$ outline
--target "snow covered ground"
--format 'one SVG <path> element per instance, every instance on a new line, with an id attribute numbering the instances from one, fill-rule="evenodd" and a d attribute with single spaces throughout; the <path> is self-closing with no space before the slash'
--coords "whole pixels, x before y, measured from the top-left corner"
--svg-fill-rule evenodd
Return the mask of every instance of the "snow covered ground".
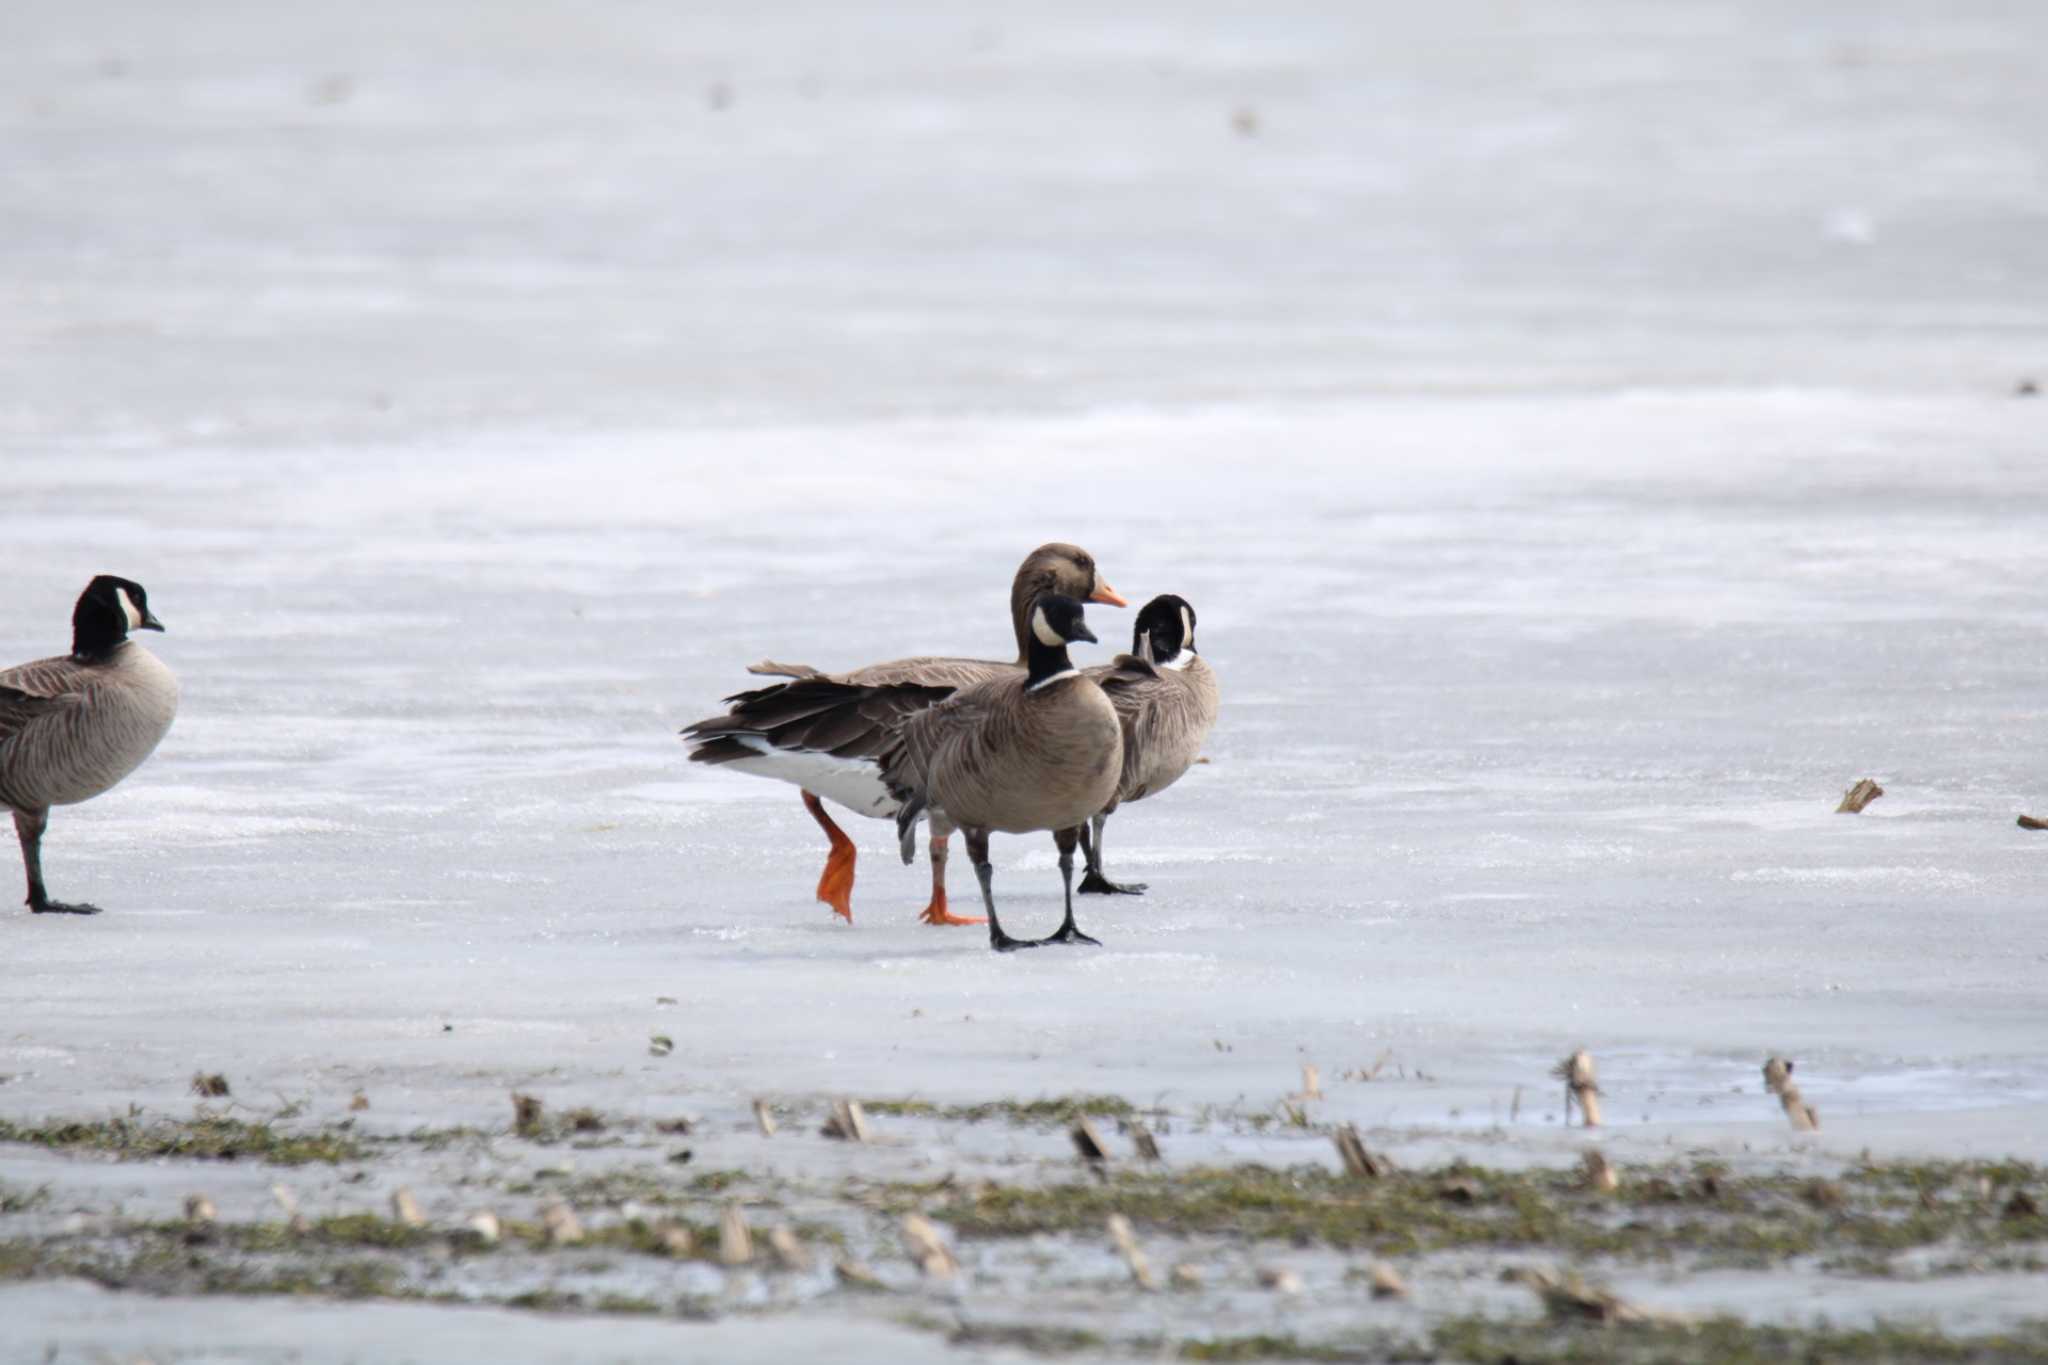
<path id="1" fill-rule="evenodd" d="M 1330 1091 L 1317 1116 L 1496 1161 L 1570 1157 L 1547 1066 L 1579 1044 L 1599 1057 L 1616 1157 L 1686 1149 L 2048 1157 L 2046 840 L 2013 818 L 2047 811 L 2048 405 L 2014 389 L 2048 370 L 2048 92 L 2034 68 L 2048 14 L 2027 4 L 1261 6 L 704 6 L 164 6 L 23 1 L 0 52 L 0 532 L 9 550 L 0 661 L 58 652 L 77 589 L 103 569 L 146 583 L 185 702 L 157 758 L 110 797 L 55 815 L 44 854 L 53 893 L 109 907 L 96 921 L 0 916 L 0 1117 L 188 1111 L 195 1069 L 334 1119 L 361 1088 L 377 1125 L 503 1125 L 512 1087 L 618 1114 L 741 1114 L 755 1094 L 986 1099 L 1108 1092 L 1180 1112 L 1273 1105 L 1313 1060 Z M 1208 767 L 1112 822 L 1109 861 L 1152 893 L 1080 912 L 1105 949 L 994 958 L 977 932 L 917 925 L 926 881 L 867 823 L 852 928 L 810 900 L 824 845 L 790 790 L 686 765 L 676 736 L 767 655 L 838 667 L 911 652 L 1007 653 L 1007 578 L 1024 550 L 1053 537 L 1084 543 L 1126 596 L 1187 595 L 1226 693 Z M 1057 921 L 1050 841 L 997 839 L 997 892 L 1020 932 Z M 1765 1052 L 1790 1053 L 1826 1127 L 1799 1147 L 1755 1082 Z M 178 1341 L 186 1320 L 122 1298 L 78 1350 Z M 8 1318 L 60 1339 L 85 1288 L 37 1283 L 6 1290 Z M 480 1314 L 482 1339 L 551 1359 L 524 1319 Z M 1832 813 L 1842 787 L 1870 775 L 1889 793 L 1859 818 Z M 793 1338 L 737 1334 L 703 1349 L 787 1357 Z M 253 1359 L 293 1329 L 238 1308 Z M 1129 615 L 1091 609 L 1106 643 Z"/>

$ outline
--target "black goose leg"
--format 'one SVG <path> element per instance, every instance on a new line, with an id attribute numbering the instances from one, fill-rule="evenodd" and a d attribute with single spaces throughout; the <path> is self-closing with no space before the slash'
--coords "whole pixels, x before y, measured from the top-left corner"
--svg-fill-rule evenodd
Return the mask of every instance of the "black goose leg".
<path id="1" fill-rule="evenodd" d="M 40 864 L 40 841 L 48 820 L 47 808 L 31 811 L 14 810 L 14 821 L 21 846 L 28 883 L 27 903 L 34 914 L 57 913 L 89 915 L 102 913 L 99 907 L 84 903 L 64 903 L 49 899 L 43 882 Z"/>
<path id="2" fill-rule="evenodd" d="M 1073 850 L 1081 834 L 1081 827 L 1077 826 L 1056 832 L 1055 838 L 1059 851 L 1059 863 L 1065 888 L 1065 916 L 1059 929 L 1043 942 L 1048 943 L 1100 945 L 1099 941 L 1079 931 L 1075 923 L 1073 907 Z"/>
<path id="3" fill-rule="evenodd" d="M 1147 884 L 1141 883 L 1120 884 L 1109 880 L 1102 872 L 1102 855 L 1103 833 L 1107 818 L 1106 814 L 1098 813 L 1092 819 L 1093 835 L 1091 840 L 1089 827 L 1080 827 L 1080 839 L 1086 859 L 1086 872 L 1078 891 L 1084 894 L 1143 894 L 1147 889 Z"/>
<path id="4" fill-rule="evenodd" d="M 1038 941 L 1018 940 L 1006 934 L 1000 926 L 992 894 L 992 866 L 989 860 L 988 843 L 988 830 L 963 829 L 969 857 L 974 866 L 981 889 L 987 914 L 991 948 L 1000 953 L 1039 946 Z"/>

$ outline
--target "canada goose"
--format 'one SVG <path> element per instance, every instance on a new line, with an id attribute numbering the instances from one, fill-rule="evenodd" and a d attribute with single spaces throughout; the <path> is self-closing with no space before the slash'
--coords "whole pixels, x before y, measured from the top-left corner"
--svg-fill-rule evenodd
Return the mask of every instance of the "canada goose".
<path id="1" fill-rule="evenodd" d="M 1123 765 L 1118 790 L 1106 807 L 1095 814 L 1080 836 L 1087 866 L 1079 891 L 1100 894 L 1142 894 L 1146 888 L 1142 883 L 1119 884 L 1108 879 L 1102 869 L 1103 833 L 1107 818 L 1121 803 L 1140 801 L 1174 784 L 1195 762 L 1218 712 L 1219 690 L 1215 675 L 1195 649 L 1196 614 L 1190 603 L 1177 595 L 1165 594 L 1150 600 L 1135 619 L 1132 654 L 1087 672 L 1102 684 L 1117 710 L 1124 731 Z"/>
<path id="2" fill-rule="evenodd" d="M 1072 666 L 1067 650 L 1068 641 L 1096 639 L 1084 621 L 1082 604 L 1070 597 L 1047 593 L 1032 606 L 1027 671 L 970 686 L 898 723 L 893 744 L 879 756 L 885 783 L 901 804 L 896 814 L 901 851 L 906 864 L 915 856 L 915 825 L 920 815 L 930 815 L 935 834 L 961 829 L 981 887 L 992 948 L 1003 952 L 1050 943 L 1097 943 L 1076 928 L 1073 910 L 1073 854 L 1081 824 L 1111 801 L 1117 791 L 1123 760 L 1122 726 L 1104 688 Z M 1018 940 L 1002 931 L 994 904 L 988 842 L 991 832 L 1023 833 L 1054 830 L 1065 891 L 1065 914 L 1060 928 L 1045 940 Z"/>
<path id="3" fill-rule="evenodd" d="M 893 818 L 898 806 L 869 759 L 886 744 L 896 723 L 960 688 L 1003 676 L 1023 676 L 1032 646 L 1028 614 L 1033 600 L 1048 592 L 1122 608 L 1128 604 L 1098 573 L 1093 556 L 1075 545 L 1055 542 L 1042 545 L 1026 556 L 1014 575 L 1009 602 L 1018 655 L 1014 663 L 943 657 L 912 657 L 831 675 L 802 664 L 758 663 L 748 671 L 796 680 L 728 696 L 728 711 L 684 728 L 691 759 L 800 785 L 805 806 L 832 844 L 817 887 L 817 898 L 850 923 L 856 846 L 825 809 L 821 796 L 871 818 Z M 951 915 L 945 891 L 946 836 L 935 828 L 931 842 L 932 892 L 921 919 L 932 925 L 980 924 L 981 918 Z"/>
<path id="4" fill-rule="evenodd" d="M 0 803 L 11 809 L 29 881 L 27 903 L 34 913 L 97 914 L 98 906 L 51 901 L 45 890 L 40 863 L 40 844 L 52 805 L 76 804 L 109 790 L 147 758 L 170 727 L 178 702 L 178 685 L 172 672 L 148 650 L 127 638 L 131 629 L 164 630 L 148 607 L 145 589 L 131 580 L 102 574 L 91 580 L 73 610 L 73 652 L 0 671 Z"/>

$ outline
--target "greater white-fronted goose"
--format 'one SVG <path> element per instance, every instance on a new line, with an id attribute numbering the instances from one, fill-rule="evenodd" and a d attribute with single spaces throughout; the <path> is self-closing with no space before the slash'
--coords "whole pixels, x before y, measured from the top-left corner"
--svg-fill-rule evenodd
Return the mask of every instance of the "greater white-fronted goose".
<path id="1" fill-rule="evenodd" d="M 1025 675 L 1007 675 L 968 687 L 898 722 L 893 743 L 879 755 L 883 779 L 900 804 L 896 817 L 903 860 L 914 860 L 916 820 L 928 814 L 935 835 L 963 830 L 982 892 L 992 948 L 1000 952 L 1050 943 L 1097 943 L 1076 928 L 1073 910 L 1073 853 L 1081 825 L 1114 798 L 1123 766 L 1123 732 L 1115 708 L 1099 683 L 1072 666 L 1067 642 L 1096 638 L 1085 622 L 1082 604 L 1070 597 L 1050 593 L 1037 599 L 1030 612 L 1031 634 Z M 988 843 L 991 832 L 1024 833 L 1040 830 L 1055 831 L 1065 892 L 1065 913 L 1060 929 L 1044 940 L 1018 940 L 1003 931 L 994 905 Z"/>
<path id="2" fill-rule="evenodd" d="M 805 806 L 827 835 L 831 846 L 815 895 L 849 923 L 856 862 L 855 845 L 824 808 L 824 798 L 871 818 L 893 818 L 898 806 L 869 760 L 886 744 L 895 723 L 962 687 L 1026 672 L 1032 640 L 1027 614 L 1033 601 L 1047 592 L 1118 607 L 1128 604 L 1099 574 L 1093 556 L 1075 545 L 1055 542 L 1042 545 L 1025 557 L 1013 578 L 1009 601 L 1018 657 L 1011 663 L 949 657 L 912 657 L 831 675 L 802 664 L 759 663 L 749 671 L 795 679 L 727 697 L 728 711 L 684 728 L 691 759 L 800 785 Z M 932 925 L 979 924 L 981 919 L 950 914 L 945 890 L 946 838 L 935 830 L 931 841 L 932 891 L 921 920 Z"/>
<path id="3" fill-rule="evenodd" d="M 1167 593 L 1150 600 L 1135 619 L 1132 653 L 1088 672 L 1104 687 L 1119 715 L 1125 740 L 1119 789 L 1108 805 L 1096 814 L 1080 834 L 1087 866 L 1079 891 L 1087 894 L 1141 894 L 1145 884 L 1110 881 L 1101 868 L 1105 820 L 1123 803 L 1140 801 L 1169 787 L 1194 765 L 1219 710 L 1217 677 L 1195 649 L 1196 611 L 1184 598 Z"/>
<path id="4" fill-rule="evenodd" d="M 42 877 L 40 847 L 50 807 L 83 802 L 112 788 L 147 758 L 170 727 L 178 704 L 178 684 L 168 667 L 128 635 L 131 630 L 164 630 L 150 611 L 145 590 L 132 580 L 101 574 L 87 586 L 73 609 L 73 652 L 0 671 L 0 803 L 10 808 L 21 846 L 28 885 L 27 903 L 34 913 L 97 914 L 98 906 L 50 900 Z"/>

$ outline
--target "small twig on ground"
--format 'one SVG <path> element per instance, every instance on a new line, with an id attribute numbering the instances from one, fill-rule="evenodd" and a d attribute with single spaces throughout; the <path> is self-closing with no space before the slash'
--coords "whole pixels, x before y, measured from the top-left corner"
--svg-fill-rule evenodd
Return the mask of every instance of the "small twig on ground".
<path id="1" fill-rule="evenodd" d="M 424 1227 L 428 1221 L 415 1196 L 408 1187 L 400 1187 L 391 1195 L 391 1206 L 395 1220 L 406 1226 L 415 1228 Z"/>
<path id="2" fill-rule="evenodd" d="M 729 1203 L 722 1212 L 720 1226 L 720 1261 L 727 1266 L 743 1265 L 751 1261 L 754 1255 L 750 1228 L 743 1211 L 737 1203 Z"/>
<path id="3" fill-rule="evenodd" d="M 851 1141 L 864 1144 L 871 1140 L 871 1133 L 859 1102 L 849 1099 L 832 1102 L 830 1115 L 821 1130 L 823 1136 L 839 1140 Z"/>
<path id="4" fill-rule="evenodd" d="M 912 1260 L 917 1262 L 926 1276 L 938 1279 L 949 1279 L 959 1271 L 958 1261 L 940 1235 L 935 1225 L 922 1215 L 913 1213 L 905 1216 L 901 1224 L 902 1235 Z"/>
<path id="5" fill-rule="evenodd" d="M 1348 1124 L 1332 1135 L 1332 1140 L 1349 1176 L 1359 1179 L 1377 1179 L 1389 1173 L 1390 1163 L 1366 1150 L 1355 1126 Z"/>
<path id="6" fill-rule="evenodd" d="M 1779 1096 L 1784 1112 L 1795 1131 L 1816 1131 L 1820 1126 L 1816 1110 L 1805 1102 L 1798 1087 L 1790 1080 L 1796 1064 L 1791 1059 L 1773 1055 L 1763 1065 L 1764 1089 Z"/>
<path id="7" fill-rule="evenodd" d="M 1069 1135 L 1078 1153 L 1083 1160 L 1098 1166 L 1106 1162 L 1109 1156 L 1108 1148 L 1086 1116 L 1078 1116 L 1069 1131 Z"/>
<path id="8" fill-rule="evenodd" d="M 1300 1274 L 1291 1268 L 1266 1266 L 1257 1269 L 1257 1279 L 1260 1286 L 1279 1294 L 1291 1296 L 1300 1294 L 1304 1286 Z"/>
<path id="9" fill-rule="evenodd" d="M 1141 1289 L 1152 1291 L 1158 1288 L 1157 1280 L 1136 1240 L 1132 1225 L 1124 1215 L 1118 1213 L 1108 1216 L 1107 1231 L 1130 1270 L 1133 1279 Z"/>
<path id="10" fill-rule="evenodd" d="M 1567 1123 L 1575 1101 L 1583 1118 L 1583 1125 L 1588 1128 L 1600 1126 L 1599 1089 L 1593 1060 L 1586 1050 L 1580 1048 L 1553 1067 L 1552 1074 L 1566 1083 L 1565 1108 Z"/>
<path id="11" fill-rule="evenodd" d="M 1884 789 L 1873 780 L 1866 778 L 1858 781 L 1845 791 L 1836 813 L 1860 814 L 1871 802 L 1885 794 Z"/>
<path id="12" fill-rule="evenodd" d="M 809 1268 L 810 1258 L 793 1231 L 787 1225 L 776 1225 L 768 1234 L 769 1245 L 784 1268 L 793 1271 L 801 1271 Z"/>
<path id="13" fill-rule="evenodd" d="M 558 1201 L 546 1206 L 542 1211 L 542 1220 L 551 1242 L 558 1245 L 572 1245 L 582 1241 L 584 1234 L 580 1221 L 572 1209 L 565 1203 Z"/>

